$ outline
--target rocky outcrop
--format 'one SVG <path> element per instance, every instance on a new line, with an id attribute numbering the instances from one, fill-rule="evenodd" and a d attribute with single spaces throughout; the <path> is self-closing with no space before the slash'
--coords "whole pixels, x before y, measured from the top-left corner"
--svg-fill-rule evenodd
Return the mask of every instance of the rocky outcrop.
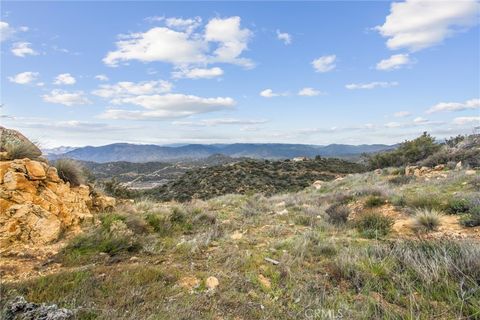
<path id="1" fill-rule="evenodd" d="M 43 162 L 26 159 L 20 159 L 9 161 L 0 161 L 0 251 L 3 252 L 19 245 L 35 246 L 48 244 L 57 241 L 63 234 L 80 232 L 82 225 L 92 223 L 94 219 L 92 212 L 104 210 L 115 205 L 115 199 L 96 194 L 90 187 L 83 185 L 72 187 L 59 178 L 56 169 Z"/>
<path id="2" fill-rule="evenodd" d="M 61 308 L 54 304 L 50 305 L 33 303 L 26 301 L 24 297 L 19 296 L 12 301 L 7 304 L 3 312 L 5 320 L 25 319 L 34 319 L 57 320 L 65 320 L 74 318 L 74 313 L 72 310 Z"/>
<path id="3" fill-rule="evenodd" d="M 7 151 L 8 144 L 18 144 L 20 143 L 29 145 L 29 147 L 37 156 L 41 156 L 42 153 L 40 149 L 36 146 L 23 135 L 19 132 L 15 130 L 11 129 L 3 128 L 5 127 L 0 126 L 0 153 Z"/>

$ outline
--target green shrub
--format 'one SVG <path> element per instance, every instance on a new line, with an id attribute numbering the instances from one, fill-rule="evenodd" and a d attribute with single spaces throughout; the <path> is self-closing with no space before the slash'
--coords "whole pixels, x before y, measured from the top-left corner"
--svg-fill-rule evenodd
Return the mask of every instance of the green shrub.
<path id="1" fill-rule="evenodd" d="M 389 179 L 388 182 L 395 185 L 402 185 L 410 183 L 411 181 L 415 179 L 413 176 L 398 175 Z"/>
<path id="2" fill-rule="evenodd" d="M 241 209 L 241 213 L 245 216 L 249 217 L 256 216 L 267 213 L 271 210 L 266 202 L 266 201 L 264 197 L 259 195 L 254 195 L 256 196 L 250 197 L 248 198 L 246 202 L 242 207 Z"/>
<path id="3" fill-rule="evenodd" d="M 328 217 L 329 222 L 334 223 L 332 224 L 338 225 L 345 224 L 347 221 L 350 213 L 350 209 L 346 206 L 340 203 L 336 203 L 328 207 L 325 211 Z"/>
<path id="4" fill-rule="evenodd" d="M 470 201 L 466 199 L 452 198 L 454 199 L 450 199 L 447 205 L 446 212 L 450 214 L 457 214 L 468 213 L 470 209 Z"/>
<path id="5" fill-rule="evenodd" d="M 69 182 L 71 186 L 78 186 L 85 183 L 85 178 L 83 169 L 81 165 L 77 162 L 73 160 L 67 159 L 60 159 L 55 162 L 55 166 L 58 172 L 59 177 L 66 182 Z"/>
<path id="6" fill-rule="evenodd" d="M 42 155 L 37 147 L 33 144 L 29 142 L 22 141 L 18 141 L 6 143 L 5 148 L 6 153 L 7 151 L 7 157 L 11 160 L 28 158 L 31 159 L 35 159 Z"/>
<path id="7" fill-rule="evenodd" d="M 460 223 L 464 226 L 469 227 L 473 227 L 480 226 L 480 205 L 474 207 L 470 209 L 468 214 L 467 214 L 461 218 Z"/>
<path id="8" fill-rule="evenodd" d="M 421 136 L 413 140 L 401 143 L 399 147 L 393 151 L 389 151 L 376 154 L 369 157 L 368 162 L 371 169 L 381 168 L 393 166 L 394 167 L 402 166 L 415 163 L 433 154 L 439 150 L 442 146 L 435 142 L 435 138 L 425 132 Z"/>
<path id="9" fill-rule="evenodd" d="M 299 225 L 308 226 L 312 225 L 314 222 L 315 221 L 312 216 L 301 214 L 299 214 L 295 216 L 295 224 Z"/>
<path id="10" fill-rule="evenodd" d="M 440 224 L 440 214 L 435 210 L 425 209 L 417 210 L 415 215 L 413 219 L 412 229 L 416 232 L 428 232 L 437 230 Z"/>
<path id="11" fill-rule="evenodd" d="M 414 193 L 416 194 L 407 195 L 405 198 L 406 205 L 413 208 L 428 209 L 432 209 L 441 210 L 445 208 L 445 203 L 443 202 L 440 194 L 432 193 Z"/>
<path id="12" fill-rule="evenodd" d="M 383 197 L 377 196 L 371 196 L 369 197 L 368 197 L 365 203 L 365 207 L 370 208 L 377 207 L 382 205 L 385 204 L 385 200 Z"/>
<path id="13" fill-rule="evenodd" d="M 383 215 L 376 212 L 368 212 L 359 218 L 356 222 L 356 227 L 359 232 L 365 237 L 370 238 L 378 238 L 386 235 L 390 232 L 394 222 L 392 218 Z"/>
<path id="14" fill-rule="evenodd" d="M 391 197 L 390 201 L 394 206 L 403 207 L 407 204 L 406 199 L 404 195 L 395 195 Z"/>

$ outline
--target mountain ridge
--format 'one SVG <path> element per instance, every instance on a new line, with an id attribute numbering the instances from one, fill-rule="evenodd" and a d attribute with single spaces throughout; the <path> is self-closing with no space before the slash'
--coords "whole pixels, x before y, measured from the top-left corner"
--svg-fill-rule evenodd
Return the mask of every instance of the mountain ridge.
<path id="1" fill-rule="evenodd" d="M 48 156 L 53 160 L 60 158 L 68 158 L 85 161 L 90 161 L 102 163 L 107 162 L 124 161 L 142 163 L 156 161 L 171 162 L 206 158 L 215 154 L 220 154 L 232 157 L 247 157 L 257 159 L 287 159 L 297 157 L 313 157 L 317 156 L 330 157 L 351 157 L 358 156 L 364 153 L 373 153 L 393 149 L 397 145 L 373 144 L 352 145 L 344 144 L 316 145 L 302 144 L 260 143 L 209 144 L 191 144 L 179 146 L 165 146 L 150 144 L 145 145 L 124 143 L 116 143 L 97 147 L 91 146 L 82 147 L 60 154 L 53 154 Z"/>

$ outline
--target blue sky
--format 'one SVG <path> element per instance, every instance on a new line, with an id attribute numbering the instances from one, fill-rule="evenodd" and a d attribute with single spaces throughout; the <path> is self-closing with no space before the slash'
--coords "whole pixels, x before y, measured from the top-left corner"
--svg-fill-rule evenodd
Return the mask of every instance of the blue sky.
<path id="1" fill-rule="evenodd" d="M 173 143 L 205 143 L 272 142 L 322 144 L 335 143 L 395 143 L 427 131 L 440 138 L 473 131 L 480 123 L 479 3 L 474 1 L 436 1 L 411 0 L 403 2 L 132 2 L 3 2 L 1 10 L 1 125 L 20 130 L 45 147 L 95 145 L 120 142 L 166 144 Z"/>

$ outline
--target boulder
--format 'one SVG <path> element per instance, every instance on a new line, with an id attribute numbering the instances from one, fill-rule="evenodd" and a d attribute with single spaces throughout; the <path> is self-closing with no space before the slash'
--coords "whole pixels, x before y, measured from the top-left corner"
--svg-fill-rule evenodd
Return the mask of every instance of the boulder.
<path id="1" fill-rule="evenodd" d="M 5 320 L 26 319 L 35 319 L 58 320 L 65 320 L 74 318 L 75 314 L 72 310 L 61 308 L 54 304 L 50 305 L 44 304 L 38 304 L 29 302 L 24 299 L 26 298 L 19 296 L 14 299 L 6 304 L 4 314 Z"/>
<path id="2" fill-rule="evenodd" d="M 29 145 L 36 157 L 41 156 L 42 153 L 40 149 L 36 146 L 23 135 L 19 132 L 15 130 L 11 129 L 3 128 L 5 127 L 0 126 L 0 152 L 3 152 L 7 151 L 8 144 L 16 144 L 20 143 Z M 2 157 L 5 155 L 2 153 Z"/>
<path id="3" fill-rule="evenodd" d="M 217 286 L 218 288 L 219 282 L 219 281 L 216 277 L 212 276 L 211 276 L 207 278 L 205 282 L 206 287 L 210 290 L 215 290 Z"/>
<path id="4" fill-rule="evenodd" d="M 40 162 L 34 161 L 26 161 L 25 166 L 29 179 L 34 180 L 42 180 L 46 178 L 46 174 L 44 166 Z"/>
<path id="5" fill-rule="evenodd" d="M 318 180 L 316 181 L 312 184 L 313 187 L 318 190 L 319 189 L 321 189 L 323 182 L 324 181 Z"/>
<path id="6" fill-rule="evenodd" d="M 455 166 L 455 170 L 459 171 L 463 169 L 462 161 L 459 161 Z"/>
<path id="7" fill-rule="evenodd" d="M 413 176 L 415 172 L 418 168 L 418 166 L 406 166 L 405 169 L 405 175 L 408 176 Z"/>

